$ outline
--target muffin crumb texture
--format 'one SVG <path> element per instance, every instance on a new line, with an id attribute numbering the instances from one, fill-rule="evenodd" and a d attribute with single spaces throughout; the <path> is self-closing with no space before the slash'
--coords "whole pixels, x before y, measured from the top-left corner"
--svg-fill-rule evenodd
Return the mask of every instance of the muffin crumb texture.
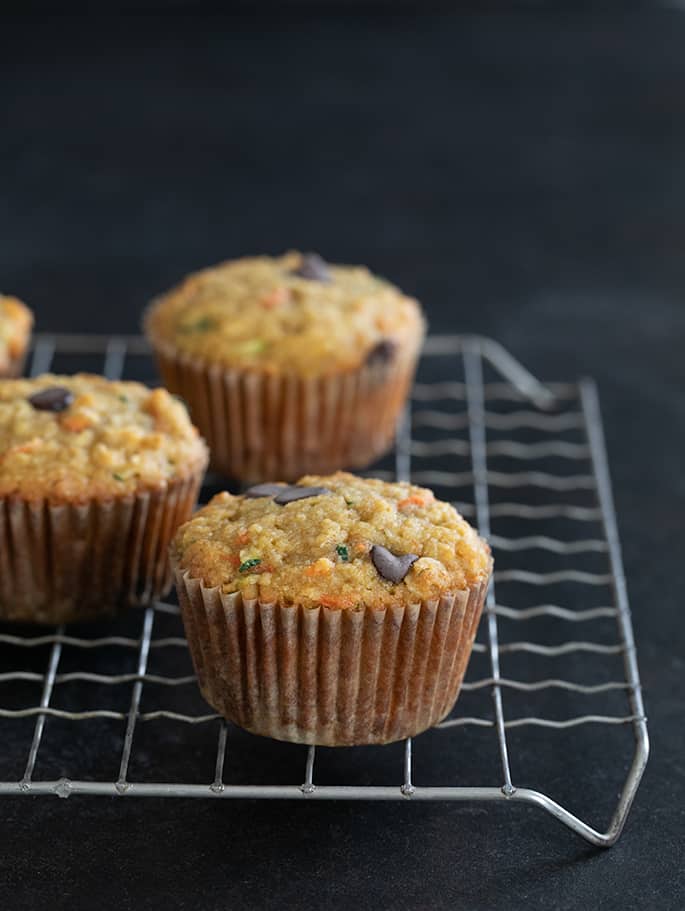
<path id="1" fill-rule="evenodd" d="M 206 588 L 218 587 L 225 593 L 240 592 L 244 598 L 257 598 L 264 603 L 345 609 L 380 608 L 417 603 L 461 591 L 487 579 L 492 563 L 488 546 L 450 504 L 436 499 L 430 490 L 404 483 L 388 483 L 340 472 L 330 476 L 305 476 L 295 485 L 282 485 L 280 494 L 274 485 L 261 485 L 239 496 L 221 492 L 178 531 L 172 551 L 177 568 L 202 581 Z M 312 490 L 299 497 L 296 491 L 302 487 Z"/>
<path id="2" fill-rule="evenodd" d="M 27 344 L 33 321 L 30 310 L 17 298 L 0 294 L 0 374 L 9 369 L 15 359 L 20 357 Z"/>
<path id="3" fill-rule="evenodd" d="M 0 383 L 0 496 L 30 500 L 46 499 L 53 503 L 111 499 L 143 490 L 164 488 L 171 480 L 183 479 L 203 470 L 207 460 L 206 448 L 182 403 L 161 388 L 151 390 L 139 383 L 110 381 L 95 375 L 60 376 L 48 374 L 29 380 L 8 380 Z"/>
<path id="4" fill-rule="evenodd" d="M 418 303 L 364 267 L 326 264 L 317 256 L 291 252 L 279 257 L 251 257 L 230 261 L 193 274 L 155 302 L 147 318 L 147 328 L 155 341 L 201 361 L 271 373 L 289 373 L 304 376 L 319 376 L 342 370 L 353 370 L 383 354 L 387 361 L 397 348 L 408 346 L 413 351 L 420 343 L 425 328 Z"/>

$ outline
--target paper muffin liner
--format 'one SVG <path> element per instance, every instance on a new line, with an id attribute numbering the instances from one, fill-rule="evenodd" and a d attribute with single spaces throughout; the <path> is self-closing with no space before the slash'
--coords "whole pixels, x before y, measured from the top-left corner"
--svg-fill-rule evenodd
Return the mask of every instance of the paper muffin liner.
<path id="1" fill-rule="evenodd" d="M 468 664 L 489 581 L 438 600 L 381 609 L 335 610 L 324 607 L 283 606 L 242 598 L 240 594 L 223 594 L 219 588 L 205 588 L 202 582 L 177 568 L 175 574 L 186 634 L 202 695 L 217 712 L 248 731 L 281 740 L 328 746 L 341 746 L 388 743 L 418 734 L 442 720 L 455 703 Z"/>
<path id="2" fill-rule="evenodd" d="M 398 418 L 413 381 L 421 339 L 396 351 L 391 362 L 364 366 L 356 370 L 312 378 L 231 368 L 199 361 L 167 344 L 150 337 L 165 386 L 188 402 L 192 418 L 210 447 L 212 468 L 247 483 L 275 479 L 292 481 L 307 473 L 327 474 L 342 468 L 363 468 L 381 456 L 392 446 Z"/>
<path id="3" fill-rule="evenodd" d="M 190 517 L 196 503 L 202 476 L 198 473 L 191 477 L 173 481 L 164 489 L 138 493 L 106 501 L 94 501 L 82 504 L 54 505 L 43 499 L 29 501 L 14 497 L 0 498 L 0 620 L 56 624 L 90 620 L 110 615 L 128 606 L 146 603 L 167 593 L 172 581 L 168 557 L 169 544 L 178 526 Z"/>

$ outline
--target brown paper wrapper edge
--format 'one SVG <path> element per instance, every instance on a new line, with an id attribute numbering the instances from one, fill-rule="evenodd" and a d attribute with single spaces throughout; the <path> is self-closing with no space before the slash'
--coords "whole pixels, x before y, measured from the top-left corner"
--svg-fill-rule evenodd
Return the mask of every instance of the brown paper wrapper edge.
<path id="1" fill-rule="evenodd" d="M 217 712 L 248 731 L 281 740 L 328 746 L 383 744 L 415 735 L 439 722 L 449 713 L 457 697 L 473 645 L 489 582 L 431 601 L 383 609 L 335 610 L 324 607 L 281 606 L 243 598 L 238 594 L 224 594 L 217 588 L 207 588 L 177 567 L 175 577 L 187 637 L 202 695 Z"/>
<path id="2" fill-rule="evenodd" d="M 172 582 L 168 556 L 169 544 L 178 526 L 190 517 L 197 500 L 201 479 L 199 474 L 172 481 L 163 489 L 138 493 L 109 500 L 75 504 L 54 505 L 45 500 L 29 501 L 14 497 L 0 497 L 0 620 L 46 623 L 80 622 L 110 615 L 127 606 L 147 603 L 166 594 Z"/>
<path id="3" fill-rule="evenodd" d="M 389 365 L 363 366 L 356 370 L 311 378 L 231 368 L 194 359 L 152 335 L 147 327 L 163 381 L 168 388 L 183 397 L 188 404 L 194 421 L 209 444 L 213 469 L 246 482 L 278 479 L 292 482 L 307 473 L 327 474 L 341 468 L 360 469 L 377 459 L 392 446 L 399 414 L 408 396 L 415 371 L 422 336 L 398 351 L 395 360 Z"/>

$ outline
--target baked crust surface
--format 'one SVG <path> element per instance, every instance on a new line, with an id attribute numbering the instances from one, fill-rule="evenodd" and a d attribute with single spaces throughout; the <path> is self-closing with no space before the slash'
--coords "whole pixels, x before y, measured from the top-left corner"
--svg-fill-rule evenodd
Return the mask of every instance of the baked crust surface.
<path id="1" fill-rule="evenodd" d="M 146 329 L 156 346 L 164 346 L 207 363 L 271 373 L 288 373 L 306 377 L 327 375 L 334 372 L 357 369 L 375 356 L 391 357 L 396 347 L 415 349 L 423 337 L 425 326 L 419 303 L 362 266 L 326 265 L 326 280 L 308 279 L 297 273 L 307 258 L 295 251 L 277 257 L 258 256 L 229 261 L 195 273 L 153 303 L 145 319 Z"/>
<path id="2" fill-rule="evenodd" d="M 162 388 L 152 390 L 137 382 L 109 381 L 100 376 L 88 374 L 65 376 L 46 374 L 34 379 L 7 380 L 0 383 L 0 496 L 34 500 L 46 499 L 52 503 L 70 503 L 116 498 L 146 490 L 156 490 L 202 472 L 207 462 L 207 451 L 183 404 Z M 57 403 L 56 410 L 34 406 L 29 399 L 48 390 L 60 390 L 68 405 Z"/>
<path id="3" fill-rule="evenodd" d="M 340 472 L 327 476 L 312 475 L 301 478 L 297 486 L 325 488 L 328 492 L 281 504 L 271 495 L 249 497 L 220 493 L 178 531 L 171 551 L 178 570 L 202 581 L 203 586 L 269 603 L 341 609 L 379 608 L 415 604 L 467 589 L 486 580 L 493 566 L 488 546 L 450 504 L 436 499 L 430 490 L 405 483 L 388 483 Z M 384 548 L 397 558 L 415 557 L 401 581 L 392 581 L 381 574 L 376 546 Z M 274 492 L 289 490 L 285 485 Z"/>
<path id="4" fill-rule="evenodd" d="M 33 323 L 33 317 L 30 310 L 17 298 L 0 294 L 0 375 L 10 370 L 14 362 L 22 356 L 27 346 Z"/>

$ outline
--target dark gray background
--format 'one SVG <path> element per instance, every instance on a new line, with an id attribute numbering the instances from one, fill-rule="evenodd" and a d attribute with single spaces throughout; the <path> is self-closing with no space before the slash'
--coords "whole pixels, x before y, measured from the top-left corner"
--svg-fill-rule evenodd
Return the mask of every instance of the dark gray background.
<path id="1" fill-rule="evenodd" d="M 333 260 L 367 263 L 423 300 L 434 331 L 475 331 L 495 336 L 543 379 L 569 379 L 588 372 L 599 380 L 653 744 L 652 759 L 622 840 L 610 853 L 593 851 L 538 812 L 431 805 L 314 805 L 96 800 L 6 799 L 0 806 L 0 905 L 9 908 L 495 908 L 681 908 L 683 903 L 682 615 L 685 270 L 685 14 L 670 10 L 555 12 L 532 6 L 526 10 L 465 14 L 293 9 L 226 18 L 177 12 L 125 18 L 27 17 L 0 20 L 0 287 L 29 301 L 43 330 L 135 331 L 143 303 L 189 270 L 225 257 L 295 247 L 318 249 Z M 564 776 L 583 777 L 583 756 L 570 751 Z"/>

